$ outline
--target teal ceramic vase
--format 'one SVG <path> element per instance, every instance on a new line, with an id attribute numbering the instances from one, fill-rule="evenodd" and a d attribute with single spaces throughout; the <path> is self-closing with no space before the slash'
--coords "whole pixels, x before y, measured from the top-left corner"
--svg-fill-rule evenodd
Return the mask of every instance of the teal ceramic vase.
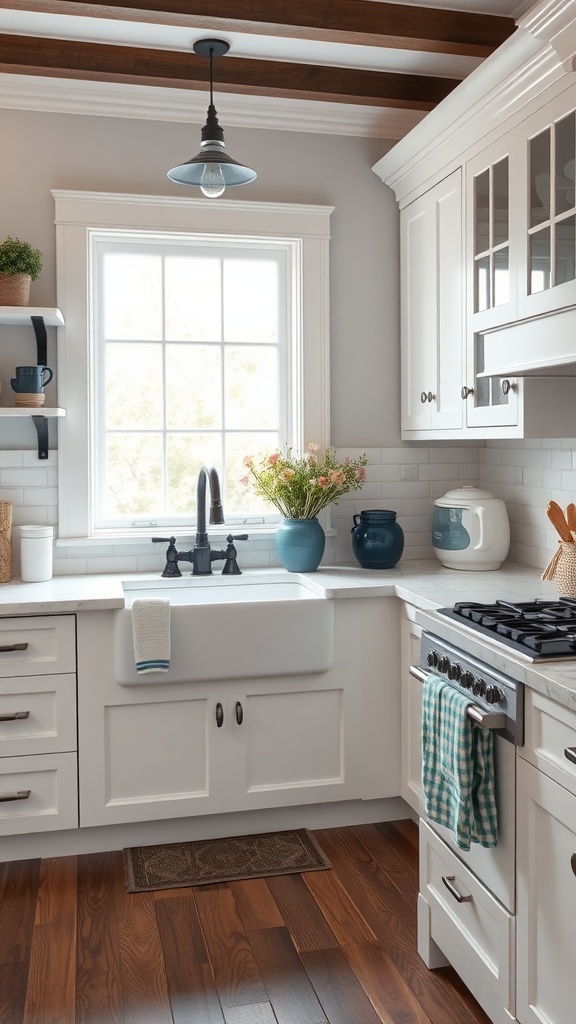
<path id="1" fill-rule="evenodd" d="M 374 569 L 386 569 L 393 568 L 401 558 L 404 547 L 404 535 L 401 527 L 396 521 L 396 512 L 389 510 L 365 510 L 353 516 L 354 525 L 351 531 L 352 549 L 357 560 L 363 568 Z"/>
<path id="2" fill-rule="evenodd" d="M 276 531 L 276 548 L 281 565 L 290 572 L 311 572 L 317 569 L 323 556 L 325 547 L 325 536 L 324 531 L 317 519 L 284 519 Z"/>

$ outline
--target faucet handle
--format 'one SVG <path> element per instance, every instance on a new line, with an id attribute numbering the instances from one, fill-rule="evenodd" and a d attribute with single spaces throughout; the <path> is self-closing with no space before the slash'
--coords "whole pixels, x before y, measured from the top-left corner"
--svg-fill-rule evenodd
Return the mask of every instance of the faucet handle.
<path id="1" fill-rule="evenodd" d="M 176 538 L 172 536 L 168 538 L 162 537 L 151 537 L 152 543 L 168 543 L 168 548 L 166 554 L 166 566 L 161 576 L 170 578 L 177 577 L 181 577 L 181 572 L 178 565 L 178 553 L 175 544 Z"/>
<path id="2" fill-rule="evenodd" d="M 247 540 L 249 535 L 245 534 L 239 535 L 230 535 L 227 536 L 227 547 L 225 553 L 225 557 L 226 561 L 222 570 L 222 575 L 235 574 L 241 574 L 237 561 L 237 551 L 233 541 L 238 540 Z"/>

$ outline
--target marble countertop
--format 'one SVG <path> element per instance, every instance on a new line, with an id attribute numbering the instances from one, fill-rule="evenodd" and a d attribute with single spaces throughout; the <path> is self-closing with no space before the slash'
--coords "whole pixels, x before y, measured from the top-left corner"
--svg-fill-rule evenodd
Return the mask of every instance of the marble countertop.
<path id="1" fill-rule="evenodd" d="M 416 620 L 425 628 L 457 646 L 463 646 L 464 638 L 467 652 L 576 711 L 576 660 L 534 664 L 472 631 L 437 614 L 437 609 L 451 606 L 458 600 L 493 601 L 497 599 L 530 600 L 538 597 L 552 599 L 558 596 L 554 583 L 540 580 L 540 571 L 525 565 L 506 563 L 497 571 L 482 572 L 450 570 L 431 560 L 402 561 L 394 570 L 366 570 L 356 565 L 324 566 L 311 574 L 289 574 L 280 569 L 261 569 L 245 570 L 241 578 L 201 577 L 201 586 L 237 585 L 243 580 L 270 582 L 297 578 L 314 591 L 328 598 L 377 597 L 396 596 L 417 608 Z M 132 588 L 139 584 L 158 586 L 158 594 L 175 582 L 161 579 L 157 573 L 137 574 L 124 573 L 80 576 L 58 576 L 45 583 L 23 583 L 16 580 L 0 586 L 0 615 L 31 615 L 124 608 L 124 584 Z M 197 581 L 188 575 L 175 583 L 179 586 L 195 585 Z"/>

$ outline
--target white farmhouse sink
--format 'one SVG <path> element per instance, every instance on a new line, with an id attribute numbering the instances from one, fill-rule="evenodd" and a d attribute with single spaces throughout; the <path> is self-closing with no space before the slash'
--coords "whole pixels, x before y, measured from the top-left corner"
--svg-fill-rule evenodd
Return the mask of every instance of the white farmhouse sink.
<path id="1" fill-rule="evenodd" d="M 114 612 L 114 646 L 116 681 L 121 685 L 139 685 L 263 677 L 323 672 L 331 667 L 333 655 L 333 602 L 297 581 L 286 580 L 270 581 L 241 576 L 227 580 L 220 577 L 189 577 L 182 579 L 124 583 L 126 609 Z M 171 606 L 171 657 L 169 672 L 137 674 L 134 655 L 131 611 L 133 600 L 168 599 Z"/>

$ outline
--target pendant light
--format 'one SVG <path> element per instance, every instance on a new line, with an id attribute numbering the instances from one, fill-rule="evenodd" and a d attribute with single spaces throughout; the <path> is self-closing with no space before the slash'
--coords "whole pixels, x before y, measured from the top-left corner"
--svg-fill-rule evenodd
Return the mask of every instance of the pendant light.
<path id="1" fill-rule="evenodd" d="M 224 133 L 218 121 L 216 109 L 213 102 L 213 58 L 225 55 L 230 48 L 228 43 L 219 39 L 203 39 L 193 43 L 193 49 L 196 54 L 210 58 L 210 100 L 206 121 L 201 133 L 201 152 L 186 162 L 171 169 L 166 176 L 176 183 L 199 187 L 204 195 L 210 198 L 215 198 L 223 194 L 226 188 L 249 183 L 257 177 L 256 172 L 235 160 L 225 152 Z"/>

